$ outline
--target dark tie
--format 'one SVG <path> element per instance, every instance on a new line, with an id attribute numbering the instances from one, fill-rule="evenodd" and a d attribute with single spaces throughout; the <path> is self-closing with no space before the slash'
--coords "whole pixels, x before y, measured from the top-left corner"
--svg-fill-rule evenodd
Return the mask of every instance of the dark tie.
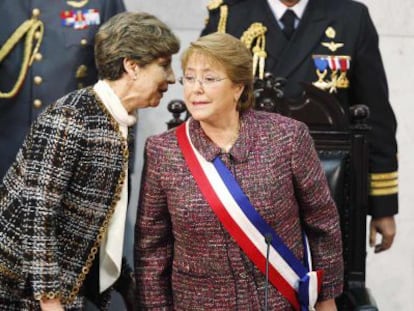
<path id="1" fill-rule="evenodd" d="M 283 28 L 283 32 L 288 40 L 290 39 L 295 29 L 294 26 L 296 15 L 293 10 L 287 9 L 281 19 L 281 21 L 284 27 Z"/>

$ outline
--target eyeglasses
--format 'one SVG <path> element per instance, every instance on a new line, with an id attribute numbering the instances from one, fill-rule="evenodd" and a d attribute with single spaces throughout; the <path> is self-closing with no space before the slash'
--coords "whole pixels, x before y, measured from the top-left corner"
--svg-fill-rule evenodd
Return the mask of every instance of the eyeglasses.
<path id="1" fill-rule="evenodd" d="M 180 84 L 184 85 L 185 86 L 193 86 L 197 80 L 201 87 L 211 87 L 221 81 L 230 78 L 220 78 L 207 76 L 200 79 L 195 78 L 197 77 L 191 76 L 183 76 L 178 79 Z"/>

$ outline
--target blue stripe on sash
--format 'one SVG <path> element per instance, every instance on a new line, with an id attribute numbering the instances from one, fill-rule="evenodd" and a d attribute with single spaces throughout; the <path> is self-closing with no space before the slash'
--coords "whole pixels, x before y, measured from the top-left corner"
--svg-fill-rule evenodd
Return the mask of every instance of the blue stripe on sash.
<path id="1" fill-rule="evenodd" d="M 300 278 L 303 278 L 308 272 L 303 265 L 286 246 L 277 234 L 264 220 L 252 205 L 247 197 L 232 174 L 220 159 L 217 156 L 213 161 L 213 163 L 228 189 L 244 213 L 252 223 L 264 237 L 270 233 L 272 236 L 271 244 L 284 259 Z"/>

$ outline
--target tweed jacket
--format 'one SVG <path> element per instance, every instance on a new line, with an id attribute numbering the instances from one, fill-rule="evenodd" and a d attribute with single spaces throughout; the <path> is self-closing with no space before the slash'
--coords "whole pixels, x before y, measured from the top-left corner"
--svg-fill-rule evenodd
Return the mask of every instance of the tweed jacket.
<path id="1" fill-rule="evenodd" d="M 369 124 L 372 130 L 368 132 L 370 185 L 369 212 L 374 217 L 392 216 L 398 212 L 397 150 L 396 131 L 397 123 L 390 103 L 386 76 L 379 48 L 378 35 L 366 6 L 360 2 L 348 0 L 309 0 L 299 25 L 290 40 L 287 40 L 266 0 L 225 0 L 222 2 L 228 5 L 228 17 L 226 21 L 226 32 L 240 38 L 251 24 L 258 22 L 267 27 L 266 35 L 266 66 L 265 71 L 288 80 L 283 90 L 287 98 L 298 98 L 304 90 L 300 82 L 315 83 L 318 79 L 313 57 L 317 55 L 324 55 L 328 57 L 343 55 L 351 58 L 346 75 L 350 85 L 346 88 L 338 88 L 334 94 L 343 106 L 346 113 L 351 105 L 365 104 L 370 110 Z M 216 32 L 220 17 L 220 8 L 210 10 L 209 21 L 202 34 Z M 335 49 L 331 44 L 342 44 Z M 326 79 L 330 79 L 330 68 Z"/>
<path id="2" fill-rule="evenodd" d="M 94 37 L 100 25 L 116 14 L 125 11 L 125 6 L 123 0 L 99 0 L 77 1 L 66 0 L 56 1 L 32 0 L 0 0 L 0 45 L 3 50 L 7 41 L 21 24 L 32 17 L 34 10 L 39 13 L 38 18 L 44 25 L 44 33 L 38 53 L 34 54 L 34 59 L 17 94 L 11 98 L 0 98 L 0 181 L 4 176 L 7 170 L 13 162 L 34 120 L 51 104 L 59 98 L 74 90 L 94 84 L 98 80 L 94 57 Z M 30 35 L 24 35 L 17 43 L 6 57 L 0 61 L 0 92 L 7 92 L 11 90 L 16 82 L 25 56 L 25 41 Z M 82 19 L 89 10 L 93 12 L 100 18 L 84 25 L 73 23 L 64 19 L 63 14 L 76 14 Z M 35 38 L 39 37 L 36 30 Z"/>
<path id="3" fill-rule="evenodd" d="M 99 247 L 120 194 L 128 162 L 128 148 L 116 122 L 109 113 L 90 87 L 69 94 L 50 106 L 36 121 L 19 152 L 16 160 L 7 173 L 0 188 L 0 293 L 8 292 L 13 297 L 33 299 L 60 297 L 64 304 L 71 303 L 80 290 L 94 259 L 98 255 Z"/>
<path id="4" fill-rule="evenodd" d="M 262 310 L 264 298 L 264 276 L 250 261 L 222 225 L 205 200 L 187 166 L 178 145 L 174 129 L 147 139 L 145 151 L 145 161 L 135 235 L 135 263 L 139 305 L 144 310 Z M 240 135 L 229 153 L 222 154 L 219 148 L 210 141 L 201 129 L 198 121 L 190 120 L 190 135 L 192 142 L 204 158 L 211 162 L 218 155 L 231 171 L 255 208 L 280 236 L 285 243 L 299 259 L 303 259 L 302 228 L 307 232 L 316 269 L 323 269 L 325 273 L 320 299 L 333 298 L 341 293 L 343 270 L 341 239 L 338 214 L 327 185 L 326 177 L 319 161 L 310 136 L 304 124 L 279 115 L 250 110 L 242 114 Z M 269 293 L 269 306 L 271 310 L 292 310 L 292 306 L 272 286 Z"/>

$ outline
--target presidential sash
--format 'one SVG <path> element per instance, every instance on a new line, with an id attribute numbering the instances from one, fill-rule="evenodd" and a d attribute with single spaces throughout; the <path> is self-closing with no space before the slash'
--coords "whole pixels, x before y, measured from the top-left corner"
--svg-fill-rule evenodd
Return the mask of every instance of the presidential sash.
<path id="1" fill-rule="evenodd" d="M 176 136 L 186 162 L 202 194 L 226 229 L 250 259 L 262 273 L 266 275 L 267 260 L 268 256 L 268 274 L 270 283 L 287 299 L 296 310 L 305 311 L 314 310 L 321 284 L 322 276 L 322 271 L 312 271 L 311 264 L 310 251 L 306 236 L 304 236 L 305 246 L 305 260 L 306 268 L 287 247 L 276 233 L 265 221 L 254 208 L 232 174 L 218 157 L 212 162 L 206 161 L 192 144 L 189 135 L 189 121 L 176 128 Z M 269 250 L 269 256 L 266 255 Z"/>

